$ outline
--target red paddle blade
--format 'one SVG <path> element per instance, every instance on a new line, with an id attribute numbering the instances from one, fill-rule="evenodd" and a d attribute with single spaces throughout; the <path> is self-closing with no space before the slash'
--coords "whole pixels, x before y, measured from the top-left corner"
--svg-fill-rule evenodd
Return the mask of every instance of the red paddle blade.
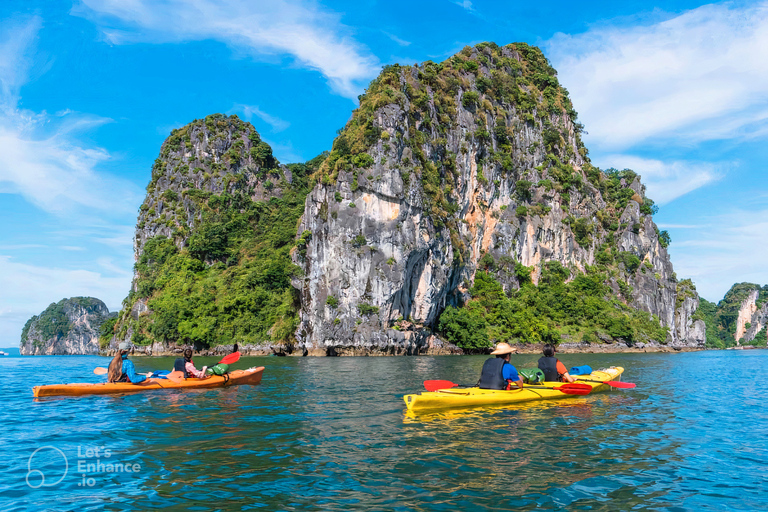
<path id="1" fill-rule="evenodd" d="M 427 391 L 437 391 L 437 390 L 450 388 L 459 386 L 458 384 L 445 380 L 428 380 L 424 382 L 424 386 Z"/>
<path id="2" fill-rule="evenodd" d="M 636 384 L 634 383 L 615 381 L 605 381 L 607 382 L 602 382 L 612 387 L 618 388 L 631 389 L 636 387 Z"/>
<path id="3" fill-rule="evenodd" d="M 584 384 L 573 383 L 569 383 L 553 388 L 566 394 L 579 395 L 587 395 L 592 391 L 592 387 L 588 385 Z"/>
<path id="4" fill-rule="evenodd" d="M 240 357 L 240 353 L 239 351 L 230 354 L 224 357 L 218 364 L 232 364 L 238 361 Z"/>

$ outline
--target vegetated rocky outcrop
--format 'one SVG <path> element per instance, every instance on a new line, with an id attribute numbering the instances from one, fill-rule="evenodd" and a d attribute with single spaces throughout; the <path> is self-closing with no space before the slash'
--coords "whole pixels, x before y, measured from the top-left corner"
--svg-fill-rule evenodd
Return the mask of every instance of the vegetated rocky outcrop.
<path id="1" fill-rule="evenodd" d="M 141 351 L 157 354 L 177 352 L 185 345 L 212 352 L 236 343 L 250 353 L 339 355 L 350 354 L 448 354 L 462 350 L 434 334 L 446 308 L 471 306 L 479 272 L 489 273 L 509 296 L 528 283 L 538 284 L 557 271 L 570 283 L 582 275 L 599 276 L 619 320 L 616 329 L 587 324 L 559 332 L 546 325 L 546 336 L 561 335 L 561 342 L 702 347 L 705 324 L 696 312 L 699 300 L 692 282 L 677 280 L 665 247 L 670 239 L 653 224 L 654 207 L 637 174 L 631 171 L 601 171 L 590 164 L 571 102 L 540 50 L 522 44 L 504 46 L 486 43 L 465 50 L 442 63 L 386 67 L 361 98 L 359 106 L 328 152 L 304 164 L 281 165 L 253 127 L 234 116 L 212 115 L 173 131 L 161 148 L 138 218 L 135 242 L 136 266 L 131 290 L 105 342 L 132 341 Z M 626 334 L 631 321 L 648 325 Z"/>
<path id="2" fill-rule="evenodd" d="M 86 355 L 99 353 L 99 335 L 101 327 L 110 317 L 110 313 L 107 307 L 101 300 L 90 297 L 74 297 L 51 304 L 40 315 L 34 316 L 25 324 L 21 335 L 20 350 L 20 355 Z"/>
<path id="3" fill-rule="evenodd" d="M 591 165 L 579 136 L 581 130 L 566 91 L 559 86 L 555 73 L 538 49 L 520 43 L 502 47 L 487 43 L 466 49 L 441 64 L 429 62 L 416 66 L 388 66 L 370 86 L 321 169 L 320 180 L 307 198 L 294 260 L 305 272 L 293 282 L 301 291 L 300 323 L 296 335 L 300 346 L 310 353 L 419 353 L 433 342 L 432 332 L 445 306 L 466 304 L 482 258 L 491 255 L 496 277 L 508 293 L 521 285 L 513 269 L 518 265 L 530 268 L 536 284 L 545 262 L 556 261 L 575 275 L 594 265 L 605 264 L 613 293 L 632 306 L 652 314 L 668 330 L 665 338 L 645 342 L 698 347 L 704 345 L 704 322 L 692 319 L 699 299 L 691 282 L 678 283 L 665 247 L 668 239 L 661 235 L 652 220 L 653 207 L 638 176 L 630 171 L 605 174 Z"/>
<path id="4" fill-rule="evenodd" d="M 767 346 L 766 327 L 768 323 L 768 285 L 762 286 L 752 283 L 739 283 L 733 285 L 720 302 L 714 304 L 702 299 L 700 309 L 696 314 L 706 322 L 707 345 L 714 348 L 724 348 L 745 345 Z"/>
<path id="5" fill-rule="evenodd" d="M 282 353 L 295 327 L 295 291 L 290 287 L 288 274 L 295 270 L 288 256 L 307 189 L 307 165 L 282 165 L 273 158 L 271 147 L 261 139 L 253 126 L 233 116 L 213 114 L 174 131 L 161 147 L 159 158 L 155 161 L 146 197 L 140 208 L 135 237 L 135 270 L 131 289 L 108 342 L 113 349 L 119 341 L 132 341 L 139 351 L 153 354 L 174 353 L 191 344 L 200 350 L 240 342 L 241 350 L 253 353 Z"/>

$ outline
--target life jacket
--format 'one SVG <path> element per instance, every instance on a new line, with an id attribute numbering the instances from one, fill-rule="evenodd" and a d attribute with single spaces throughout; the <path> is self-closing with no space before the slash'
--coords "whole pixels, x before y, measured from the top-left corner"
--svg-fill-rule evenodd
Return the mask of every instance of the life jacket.
<path id="1" fill-rule="evenodd" d="M 551 382 L 555 382 L 560 380 L 560 375 L 557 370 L 557 364 L 558 360 L 554 356 L 550 357 L 542 356 L 538 361 L 538 368 L 544 372 L 545 380 Z"/>
<path id="2" fill-rule="evenodd" d="M 478 387 L 482 389 L 492 389 L 501 390 L 508 389 L 508 384 L 503 377 L 503 366 L 508 363 L 502 358 L 493 357 L 485 361 L 482 369 L 480 378 L 478 382 Z"/>
<path id="3" fill-rule="evenodd" d="M 174 371 L 179 371 L 183 372 L 183 374 L 184 378 L 188 378 L 188 376 L 186 368 L 186 362 L 184 358 L 183 357 L 181 358 L 177 358 L 174 363 Z"/>

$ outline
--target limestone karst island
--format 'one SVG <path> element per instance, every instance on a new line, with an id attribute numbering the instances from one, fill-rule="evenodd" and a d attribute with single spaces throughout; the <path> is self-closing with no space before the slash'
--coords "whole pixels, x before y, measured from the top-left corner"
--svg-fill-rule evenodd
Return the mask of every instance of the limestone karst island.
<path id="1" fill-rule="evenodd" d="M 217 354 L 237 343 L 243 353 L 291 355 L 367 355 L 483 353 L 502 340 L 522 351 L 538 351 L 541 343 L 553 343 L 571 351 L 674 350 L 766 344 L 767 286 L 745 283 L 735 285 L 718 305 L 699 298 L 692 280 L 676 275 L 666 249 L 671 240 L 652 220 L 657 208 L 633 170 L 599 169 L 591 164 L 574 107 L 541 50 L 523 43 L 502 46 L 485 42 L 465 49 L 443 62 L 386 66 L 363 94 L 357 108 L 328 151 L 305 163 L 281 164 L 250 123 L 216 113 L 172 131 L 153 166 L 135 230 L 135 274 L 120 311 L 111 315 L 99 299 L 77 297 L 56 303 L 27 322 L 21 338 L 21 354 L 111 354 L 121 342 L 131 342 L 139 352 L 156 355 L 178 353 L 184 345 Z"/>

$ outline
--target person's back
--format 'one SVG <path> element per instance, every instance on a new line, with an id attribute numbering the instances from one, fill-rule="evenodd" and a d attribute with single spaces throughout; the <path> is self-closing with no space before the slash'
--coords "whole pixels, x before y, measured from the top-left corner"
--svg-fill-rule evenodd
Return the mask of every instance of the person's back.
<path id="1" fill-rule="evenodd" d="M 544 373 L 545 381 L 551 382 L 560 380 L 560 373 L 557 368 L 558 364 L 563 365 L 553 356 L 542 356 L 538 361 L 538 368 Z"/>
<path id="2" fill-rule="evenodd" d="M 117 382 L 130 382 L 136 384 L 146 380 L 147 376 L 135 373 L 135 368 L 133 362 L 126 358 L 131 348 L 130 344 L 124 342 L 119 344 L 118 349 L 114 358 L 110 363 L 108 370 L 108 382 L 112 383 Z"/>
<path id="3" fill-rule="evenodd" d="M 512 383 L 515 383 L 519 388 L 523 388 L 523 382 L 514 366 L 509 363 L 510 359 L 510 355 L 514 350 L 509 344 L 502 342 L 497 345 L 495 349 L 491 354 L 496 356 L 485 361 L 481 373 L 477 386 L 482 389 L 505 390 L 510 389 Z"/>
<path id="4" fill-rule="evenodd" d="M 481 376 L 477 386 L 483 389 L 498 389 L 496 390 L 506 389 L 507 383 L 503 378 L 503 366 L 507 363 L 503 358 L 493 357 L 486 360 L 481 371 Z"/>
<path id="5" fill-rule="evenodd" d="M 569 382 L 573 382 L 576 380 L 569 375 L 564 364 L 557 359 L 554 355 L 556 351 L 553 345 L 549 344 L 545 344 L 543 350 L 543 355 L 538 361 L 538 368 L 544 373 L 545 381 L 554 382 L 562 381 Z"/>
<path id="6" fill-rule="evenodd" d="M 173 371 L 177 371 L 182 372 L 184 379 L 188 378 L 188 374 L 186 368 L 186 364 L 185 360 L 182 356 L 181 358 L 177 358 L 174 363 L 174 367 Z"/>

